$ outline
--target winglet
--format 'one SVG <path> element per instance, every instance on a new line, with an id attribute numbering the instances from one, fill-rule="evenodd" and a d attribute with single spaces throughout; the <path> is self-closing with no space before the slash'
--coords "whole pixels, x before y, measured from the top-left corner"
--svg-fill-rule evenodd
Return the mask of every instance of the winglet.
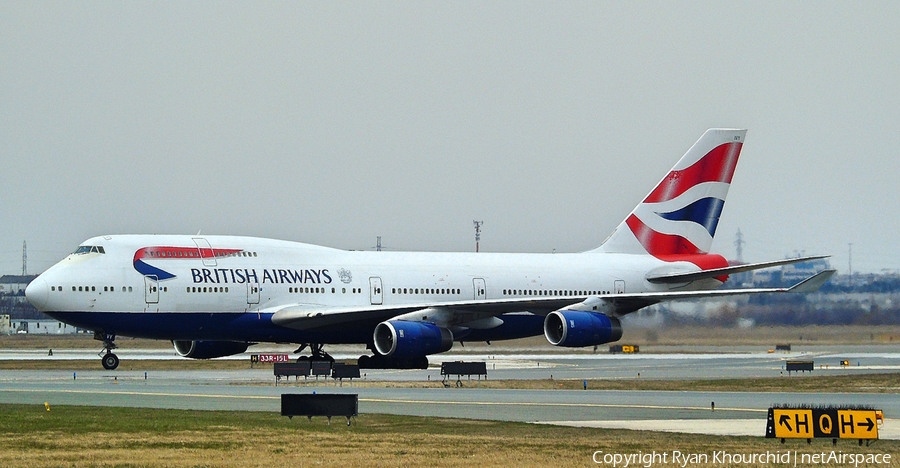
<path id="1" fill-rule="evenodd" d="M 824 270 L 811 277 L 806 279 L 787 289 L 785 292 L 802 293 L 809 293 L 817 291 L 837 270 L 832 269 Z"/>

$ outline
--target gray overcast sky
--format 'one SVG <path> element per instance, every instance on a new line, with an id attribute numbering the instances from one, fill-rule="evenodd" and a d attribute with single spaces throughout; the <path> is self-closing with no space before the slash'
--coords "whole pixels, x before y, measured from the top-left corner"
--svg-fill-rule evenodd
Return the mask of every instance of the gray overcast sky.
<path id="1" fill-rule="evenodd" d="M 380 234 L 386 247 L 401 250 L 474 250 L 472 219 L 484 220 L 482 250 L 502 252 L 583 251 L 597 246 L 708 127 L 748 127 L 749 131 L 713 249 L 733 259 L 736 229 L 745 233 L 745 261 L 775 260 L 795 251 L 833 255 L 832 264 L 846 274 L 851 242 L 854 271 L 900 270 L 900 245 L 897 241 L 900 163 L 895 140 L 900 132 L 900 9 L 895 2 L 450 2 L 273 2 L 3 2 L 0 11 L 0 273 L 20 272 L 22 240 L 28 241 L 29 273 L 42 271 L 91 236 L 118 233 L 194 233 L 266 236 L 352 249 L 370 249 Z"/>

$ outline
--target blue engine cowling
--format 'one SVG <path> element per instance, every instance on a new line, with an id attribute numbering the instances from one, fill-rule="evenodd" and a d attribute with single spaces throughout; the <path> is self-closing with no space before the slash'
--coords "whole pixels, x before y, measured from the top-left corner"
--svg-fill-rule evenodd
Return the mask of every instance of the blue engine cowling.
<path id="1" fill-rule="evenodd" d="M 597 345 L 617 341 L 622 337 L 622 330 L 620 322 L 617 318 L 600 313 L 566 310 L 557 310 L 547 315 L 544 321 L 544 334 L 548 341 L 555 346 L 578 347 Z"/>
<path id="2" fill-rule="evenodd" d="M 221 341 L 197 341 L 177 340 L 172 342 L 178 355 L 184 357 L 196 359 L 208 359 L 233 355 L 242 353 L 247 350 L 249 343 L 243 342 Z"/>
<path id="3" fill-rule="evenodd" d="M 426 322 L 417 322 L 397 320 L 383 322 L 377 325 L 374 332 L 374 344 L 377 352 L 383 356 L 389 356 L 401 358 L 419 357 L 447 351 L 453 346 L 453 335 L 451 331 Z"/>

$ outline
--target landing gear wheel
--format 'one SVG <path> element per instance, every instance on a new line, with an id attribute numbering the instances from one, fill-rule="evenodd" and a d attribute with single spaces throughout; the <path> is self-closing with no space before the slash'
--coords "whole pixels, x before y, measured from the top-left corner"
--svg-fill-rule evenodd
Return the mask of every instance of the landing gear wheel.
<path id="1" fill-rule="evenodd" d="M 119 363 L 119 358 L 115 354 L 111 353 L 106 353 L 102 358 L 102 364 L 105 370 L 114 370 L 118 367 Z"/>
<path id="2" fill-rule="evenodd" d="M 311 356 L 301 356 L 297 358 L 297 362 L 310 361 L 328 361 L 334 363 L 334 358 L 324 351 L 324 344 L 308 343 L 302 343 L 294 353 L 299 353 L 308 348 L 310 349 Z"/>
<path id="3" fill-rule="evenodd" d="M 334 358 L 324 351 L 324 344 L 310 344 L 311 351 L 311 355 L 310 360 L 319 361 L 328 361 L 333 364 L 335 360 Z"/>

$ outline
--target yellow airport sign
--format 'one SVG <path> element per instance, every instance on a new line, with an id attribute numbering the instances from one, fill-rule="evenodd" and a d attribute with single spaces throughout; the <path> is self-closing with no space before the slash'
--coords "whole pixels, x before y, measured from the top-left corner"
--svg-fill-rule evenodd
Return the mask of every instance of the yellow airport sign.
<path id="1" fill-rule="evenodd" d="M 840 431 L 840 438 L 865 439 L 878 439 L 878 430 L 876 410 L 837 410 L 838 416 L 837 424 Z"/>
<path id="2" fill-rule="evenodd" d="M 770 408 L 767 426 L 766 437 L 773 438 L 798 438 L 805 439 L 818 438 L 874 440 L 878 438 L 878 432 L 879 410 L 866 410 L 825 408 Z"/>
<path id="3" fill-rule="evenodd" d="M 813 417 L 813 411 L 810 409 L 772 409 L 774 420 L 774 438 L 814 438 Z"/>

